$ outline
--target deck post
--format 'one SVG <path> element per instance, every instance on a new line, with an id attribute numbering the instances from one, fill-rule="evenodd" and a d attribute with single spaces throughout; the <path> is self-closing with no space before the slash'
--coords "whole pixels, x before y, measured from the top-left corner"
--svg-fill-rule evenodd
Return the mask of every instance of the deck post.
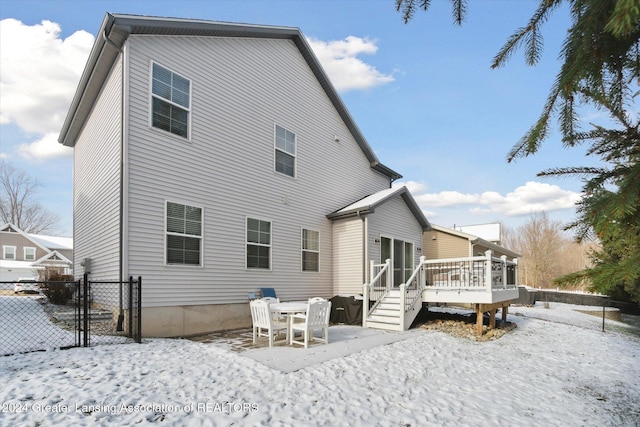
<path id="1" fill-rule="evenodd" d="M 510 304 L 506 303 L 507 304 L 502 307 L 502 321 L 505 325 L 507 321 L 508 308 Z"/>
<path id="2" fill-rule="evenodd" d="M 476 319 L 476 329 L 477 335 L 478 337 L 482 336 L 483 317 L 482 304 L 475 304 L 475 309 L 477 318 Z"/>

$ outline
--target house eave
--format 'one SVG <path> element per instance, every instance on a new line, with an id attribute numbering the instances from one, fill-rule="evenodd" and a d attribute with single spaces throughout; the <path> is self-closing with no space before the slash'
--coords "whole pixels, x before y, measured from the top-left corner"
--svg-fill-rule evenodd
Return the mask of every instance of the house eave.
<path id="1" fill-rule="evenodd" d="M 129 35 L 137 34 L 152 35 L 170 35 L 290 39 L 296 45 L 340 116 L 358 144 L 373 169 L 385 175 L 392 181 L 399 179 L 401 175 L 380 163 L 372 149 L 354 121 L 299 28 L 235 23 L 177 18 L 169 18 L 107 13 L 100 28 L 59 136 L 58 141 L 63 145 L 73 147 L 84 123 L 87 118 L 103 84 Z"/>

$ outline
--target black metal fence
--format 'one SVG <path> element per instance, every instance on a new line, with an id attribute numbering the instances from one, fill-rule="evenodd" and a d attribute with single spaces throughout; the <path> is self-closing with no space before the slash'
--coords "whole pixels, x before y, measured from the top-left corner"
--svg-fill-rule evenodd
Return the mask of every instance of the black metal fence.
<path id="1" fill-rule="evenodd" d="M 93 345 L 141 342 L 141 277 L 123 282 L 115 281 L 92 281 L 85 275 L 83 280 L 68 282 L 38 282 L 22 283 L 16 288 L 14 282 L 0 282 L 0 355 L 4 355 Z"/>

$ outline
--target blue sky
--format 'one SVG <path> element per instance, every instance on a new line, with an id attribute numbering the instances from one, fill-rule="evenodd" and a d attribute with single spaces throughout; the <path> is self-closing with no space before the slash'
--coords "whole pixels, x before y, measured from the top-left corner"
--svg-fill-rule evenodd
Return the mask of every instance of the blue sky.
<path id="1" fill-rule="evenodd" d="M 491 71 L 489 63 L 511 34 L 527 22 L 538 2 L 533 0 L 470 0 L 466 22 L 460 27 L 452 23 L 450 1 L 434 0 L 428 13 L 419 11 L 408 25 L 403 23 L 393 0 L 253 1 L 246 0 L 112 1 L 0 0 L 1 35 L 0 40 L 0 157 L 39 180 L 44 185 L 38 197 L 42 205 L 61 216 L 59 235 L 72 235 L 72 150 L 59 146 L 56 139 L 92 43 L 106 12 L 190 18 L 299 27 L 308 39 L 365 137 L 383 163 L 400 173 L 430 221 L 448 227 L 500 221 L 511 228 L 525 223 L 533 212 L 545 210 L 553 220 L 567 222 L 575 217 L 574 203 L 580 197 L 581 183 L 578 179 L 552 179 L 535 177 L 537 172 L 552 167 L 594 164 L 594 160 L 585 159 L 583 149 L 563 149 L 559 136 L 553 132 L 538 154 L 507 164 L 506 154 L 538 117 L 560 66 L 558 57 L 569 22 L 568 10 L 560 8 L 544 26 L 544 53 L 537 67 L 525 66 L 522 51 L 512 57 L 505 67 Z M 598 119 L 596 114 L 585 110 L 585 118 Z"/>

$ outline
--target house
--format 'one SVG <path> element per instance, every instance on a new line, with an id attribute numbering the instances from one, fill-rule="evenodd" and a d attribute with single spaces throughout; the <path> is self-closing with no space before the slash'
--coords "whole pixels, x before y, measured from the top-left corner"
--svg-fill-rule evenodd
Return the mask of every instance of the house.
<path id="1" fill-rule="evenodd" d="M 472 234 L 455 229 L 446 228 L 432 223 L 432 229 L 424 233 L 423 240 L 424 255 L 430 259 L 483 256 L 487 250 L 492 250 L 494 256 L 498 257 L 505 256 L 510 260 L 518 259 L 521 255 L 510 250 L 496 243 L 501 239 L 493 240 L 487 240 Z M 477 225 L 478 229 L 483 228 Z M 491 236 L 495 236 L 494 232 Z"/>
<path id="2" fill-rule="evenodd" d="M 493 223 L 489 223 L 481 224 L 458 226 L 454 225 L 453 229 L 459 231 L 479 237 L 485 240 L 498 245 L 502 245 L 502 224 L 498 222 Z"/>
<path id="3" fill-rule="evenodd" d="M 0 247 L 2 251 L 0 262 L 0 282 L 7 282 L 14 281 L 20 278 L 32 278 L 39 279 L 45 270 L 54 270 L 60 274 L 71 275 L 73 268 L 73 239 L 71 238 L 26 233 L 12 224 L 5 224 L 0 227 Z M 9 283 L 2 286 L 7 289 L 13 289 Z"/>
<path id="4" fill-rule="evenodd" d="M 143 277 L 142 322 L 144 336 L 179 336 L 250 325 L 248 292 L 273 286 L 282 300 L 300 300 L 315 296 L 330 297 L 337 294 L 361 294 L 365 283 L 371 281 L 371 260 L 389 259 L 395 269 L 389 280 L 399 282 L 411 275 L 422 255 L 422 234 L 431 227 L 406 188 L 392 188 L 392 183 L 402 176 L 381 163 L 351 117 L 299 29 L 184 19 L 106 14 L 59 137 L 59 142 L 74 149 L 74 261 L 90 260 L 92 280 L 124 280 L 130 275 Z"/>
<path id="5" fill-rule="evenodd" d="M 431 230 L 425 231 L 423 238 L 423 246 L 425 250 L 425 259 L 423 264 L 422 289 L 422 300 L 431 303 L 446 303 L 470 305 L 475 309 L 478 335 L 482 334 L 482 314 L 486 312 L 490 314 L 490 328 L 494 327 L 496 311 L 501 308 L 503 321 L 505 321 L 510 303 L 519 297 L 517 260 L 520 255 L 502 246 L 474 235 L 432 224 Z M 476 226 L 478 230 L 495 231 L 495 227 Z M 495 232 L 487 235 L 495 237 Z"/>

